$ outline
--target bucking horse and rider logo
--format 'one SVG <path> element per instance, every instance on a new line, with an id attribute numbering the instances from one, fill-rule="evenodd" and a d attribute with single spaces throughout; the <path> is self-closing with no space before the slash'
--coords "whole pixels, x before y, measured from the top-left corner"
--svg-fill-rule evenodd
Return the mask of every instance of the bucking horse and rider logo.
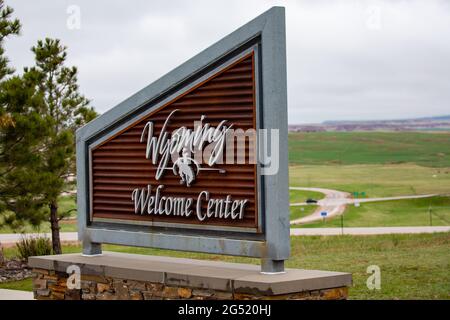
<path id="1" fill-rule="evenodd" d="M 223 173 L 227 172 L 223 169 L 209 168 L 203 168 L 199 165 L 197 161 L 190 157 L 189 158 L 190 154 L 185 147 L 182 152 L 182 156 L 177 159 L 174 163 L 172 168 L 166 168 L 168 169 L 172 169 L 174 175 L 178 175 L 181 179 L 180 180 L 180 184 L 184 184 L 189 187 L 201 170 L 202 171 L 218 171 L 219 173 Z"/>

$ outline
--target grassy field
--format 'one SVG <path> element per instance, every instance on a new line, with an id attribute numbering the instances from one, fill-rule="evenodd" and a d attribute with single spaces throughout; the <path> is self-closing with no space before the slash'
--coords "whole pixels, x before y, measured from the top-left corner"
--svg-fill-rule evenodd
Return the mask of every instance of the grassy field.
<path id="1" fill-rule="evenodd" d="M 365 193 L 366 197 L 384 197 L 423 194 L 443 194 L 450 195 L 450 132 L 432 133 L 406 132 L 322 132 L 318 133 L 293 133 L 289 134 L 290 186 L 329 188 L 348 192 L 352 194 L 356 192 Z M 363 204 L 359 207 L 349 206 L 345 213 L 345 225 L 350 227 L 389 226 L 407 226 L 430 225 L 429 206 L 432 206 L 432 225 L 450 225 L 450 198 L 433 198 L 431 199 L 392 201 L 381 203 L 371 203 Z M 327 227 L 340 226 L 340 218 L 329 221 L 305 225 L 302 227 Z M 309 214 L 309 210 L 301 211 L 297 208 L 291 208 L 291 217 L 300 217 Z M 291 199 L 305 197 L 301 194 L 296 196 L 294 190 Z"/>
<path id="2" fill-rule="evenodd" d="M 350 290 L 350 299 L 450 299 L 450 249 L 450 233 L 438 234 L 402 235 L 360 236 L 306 237 L 292 237 L 291 244 L 292 249 L 291 257 L 287 262 L 287 267 L 351 272 L 353 276 L 353 286 Z M 159 255 L 164 255 L 202 259 L 220 260 L 232 262 L 259 263 L 255 259 L 161 250 L 145 248 L 133 248 L 120 246 L 104 245 L 104 250 Z M 369 275 L 366 271 L 369 265 L 378 265 L 381 270 L 381 289 L 372 291 L 366 288 L 366 280 Z M 31 280 L 0 285 L 0 288 L 31 290 Z M 80 246 L 64 246 L 63 253 L 80 252 Z M 14 248 L 5 249 L 5 256 L 11 257 L 17 254 Z"/>
<path id="3" fill-rule="evenodd" d="M 290 186 L 313 187 L 318 187 L 327 188 L 350 192 L 365 192 L 367 197 L 383 197 L 420 194 L 450 194 L 450 168 L 433 168 L 420 166 L 413 164 L 385 165 L 380 164 L 376 165 L 306 165 L 302 166 L 298 165 L 289 166 Z"/>
<path id="4" fill-rule="evenodd" d="M 2 217 L 0 215 L 0 233 L 41 233 L 50 232 L 50 222 L 43 222 L 40 226 L 36 227 L 28 224 L 17 230 L 13 230 L 8 226 L 2 225 L 1 221 Z M 59 209 L 60 212 L 67 212 L 70 210 L 76 209 L 75 196 L 61 196 L 58 201 Z M 60 222 L 61 232 L 69 232 L 76 231 L 77 227 L 76 220 L 61 220 Z M 76 212 L 75 210 L 71 212 L 71 217 L 76 217 Z"/>
<path id="5" fill-rule="evenodd" d="M 400 226 L 446 226 L 450 225 L 450 197 L 434 197 L 430 198 L 401 200 L 369 203 L 361 203 L 359 208 L 353 205 L 348 206 L 344 214 L 344 227 L 377 227 Z M 341 227 L 341 217 L 335 217 L 334 219 L 308 224 L 294 226 L 297 227 Z"/>
<path id="6" fill-rule="evenodd" d="M 300 203 L 305 202 L 309 198 L 317 200 L 321 200 L 324 196 L 322 193 L 310 191 L 296 190 L 290 190 L 290 203 Z M 311 214 L 316 210 L 317 206 L 315 205 L 308 205 L 306 206 L 296 206 L 290 208 L 290 220 L 293 220 Z"/>
<path id="7" fill-rule="evenodd" d="M 421 166 L 432 167 L 450 167 L 450 132 L 431 133 L 411 132 L 319 132 L 315 133 L 289 133 L 289 160 L 291 164 L 312 165 L 338 164 L 343 165 L 366 164 L 390 164 L 413 163 Z"/>
<path id="8" fill-rule="evenodd" d="M 291 207 L 290 210 L 290 220 L 293 220 L 307 216 L 313 213 L 317 208 L 317 206 L 315 205 L 308 205 L 306 206 L 299 206 Z"/>
<path id="9" fill-rule="evenodd" d="M 43 222 L 39 227 L 35 227 L 30 225 L 27 225 L 22 228 L 18 230 L 12 230 L 10 227 L 4 226 L 0 228 L 0 234 L 3 233 L 48 233 L 51 231 L 49 222 Z M 77 231 L 77 221 L 75 220 L 61 220 L 60 223 L 60 231 L 63 232 L 73 232 Z"/>
<path id="10" fill-rule="evenodd" d="M 32 291 L 33 289 L 32 281 L 31 278 L 28 278 L 23 280 L 17 281 L 8 282 L 4 283 L 0 283 L 0 289 L 20 290 L 25 291 Z"/>
<path id="11" fill-rule="evenodd" d="M 290 133 L 289 138 L 290 186 L 319 187 L 341 190 L 351 192 L 365 192 L 368 197 L 376 197 L 432 193 L 450 193 L 450 132 L 432 133 L 406 132 L 321 132 L 317 133 Z"/>
<path id="12" fill-rule="evenodd" d="M 290 199 L 290 203 L 297 203 L 306 202 L 307 199 L 310 198 L 317 200 L 321 200 L 324 196 L 322 193 L 318 192 L 309 191 L 297 190 L 291 190 L 289 191 Z"/>

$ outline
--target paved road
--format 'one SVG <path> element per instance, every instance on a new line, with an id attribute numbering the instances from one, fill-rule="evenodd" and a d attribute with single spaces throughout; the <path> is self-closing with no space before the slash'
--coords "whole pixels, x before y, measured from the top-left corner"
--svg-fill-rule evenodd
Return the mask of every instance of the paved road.
<path id="1" fill-rule="evenodd" d="M 414 195 L 398 196 L 392 197 L 372 198 L 352 199 L 345 199 L 345 203 L 347 204 L 362 203 L 370 202 L 387 201 L 393 200 L 412 199 L 427 198 L 437 196 L 437 194 L 426 194 L 424 195 Z"/>
<path id="2" fill-rule="evenodd" d="M 17 242 L 22 238 L 22 234 L 0 234 L 0 244 L 5 245 L 13 244 Z M 61 234 L 60 232 L 61 241 L 66 242 L 73 242 L 78 240 L 78 236 L 77 232 L 62 232 Z M 27 236 L 43 236 L 45 235 L 46 237 L 51 238 L 51 234 L 49 233 L 43 234 L 39 234 L 29 233 L 31 234 L 27 234 Z"/>
<path id="3" fill-rule="evenodd" d="M 290 221 L 291 225 L 310 223 L 316 221 L 322 220 L 321 212 L 326 211 L 327 213 L 327 218 L 337 216 L 343 214 L 347 205 L 358 203 L 374 202 L 395 200 L 424 198 L 436 196 L 436 194 L 415 195 L 411 195 L 391 197 L 367 198 L 358 199 L 350 198 L 350 193 L 335 190 L 319 188 L 312 188 L 290 187 L 291 190 L 313 191 L 325 194 L 324 198 L 318 201 L 317 206 L 319 207 L 311 215 Z M 294 203 L 289 206 L 298 206 L 307 205 L 306 203 Z"/>
<path id="4" fill-rule="evenodd" d="M 355 235 L 366 235 L 389 234 L 409 234 L 443 232 L 450 232 L 450 226 L 421 226 L 417 227 L 344 227 L 344 234 Z M 341 228 L 291 228 L 290 231 L 291 236 L 325 235 L 341 235 L 342 231 Z M 21 235 L 17 234 L 0 234 L 0 244 L 5 245 L 12 245 L 21 239 Z M 78 241 L 77 234 L 76 232 L 64 232 L 60 234 L 63 242 L 74 242 Z M 46 235 L 50 238 L 50 233 Z"/>
<path id="5" fill-rule="evenodd" d="M 312 222 L 317 221 L 323 219 L 320 212 L 327 211 L 327 217 L 331 217 L 339 215 L 343 213 L 345 209 L 346 205 L 343 201 L 350 198 L 350 193 L 330 189 L 318 188 L 310 188 L 294 187 L 290 187 L 291 190 L 311 191 L 316 192 L 322 193 L 326 196 L 322 199 L 317 202 L 318 208 L 311 215 L 290 221 L 291 225 L 296 224 L 303 224 Z M 306 205 L 301 203 L 295 203 L 290 205 L 293 206 Z"/>
<path id="6" fill-rule="evenodd" d="M 345 227 L 343 230 L 343 234 L 352 235 L 370 235 L 393 234 L 412 234 L 425 233 L 446 232 L 450 232 L 450 226 L 421 226 L 417 227 Z M 325 235 L 323 236 L 341 235 L 342 233 L 341 228 L 291 228 L 290 232 L 291 236 L 302 236 Z"/>
<path id="7" fill-rule="evenodd" d="M 0 289 L 0 300 L 34 300 L 33 293 L 34 292 L 16 290 L 2 289 Z"/>

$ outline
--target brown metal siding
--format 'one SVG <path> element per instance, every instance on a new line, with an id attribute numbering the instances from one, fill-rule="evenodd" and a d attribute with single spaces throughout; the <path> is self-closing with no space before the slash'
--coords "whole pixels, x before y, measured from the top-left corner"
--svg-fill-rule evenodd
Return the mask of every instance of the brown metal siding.
<path id="1" fill-rule="evenodd" d="M 145 188 L 149 183 L 153 190 L 159 185 L 164 185 L 163 195 L 190 197 L 194 198 L 194 206 L 199 193 L 204 190 L 210 191 L 210 198 L 223 198 L 230 194 L 234 200 L 248 199 L 243 220 L 207 219 L 200 224 L 206 224 L 256 228 L 258 224 L 257 203 L 257 183 L 256 164 L 216 164 L 215 167 L 225 169 L 226 173 L 202 171 L 191 186 L 187 187 L 179 183 L 180 178 L 168 170 L 159 181 L 155 179 L 156 168 L 145 156 L 146 144 L 139 142 L 142 131 L 146 122 L 151 120 L 154 124 L 155 135 L 159 135 L 162 126 L 169 113 L 175 109 L 180 109 L 172 118 L 167 128 L 168 133 L 182 125 L 192 129 L 194 121 L 198 121 L 203 113 L 206 117 L 204 122 L 216 126 L 223 120 L 228 120 L 227 125 L 233 124 L 234 129 L 243 129 L 256 128 L 255 84 L 254 76 L 254 57 L 252 53 L 199 85 L 153 113 L 147 116 L 92 150 L 92 217 L 102 218 L 199 224 L 194 212 L 189 218 L 184 217 L 145 215 L 134 214 L 134 207 L 130 193 L 136 188 Z M 246 146 L 248 159 L 248 142 Z"/>

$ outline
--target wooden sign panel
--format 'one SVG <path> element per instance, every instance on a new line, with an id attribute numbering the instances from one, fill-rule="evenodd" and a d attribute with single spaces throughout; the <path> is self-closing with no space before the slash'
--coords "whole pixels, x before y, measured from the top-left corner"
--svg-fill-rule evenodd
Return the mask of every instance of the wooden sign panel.
<path id="1" fill-rule="evenodd" d="M 92 174 L 91 208 L 92 220 L 109 222 L 120 221 L 124 223 L 131 221 L 140 221 L 145 225 L 160 226 L 181 225 L 228 226 L 234 229 L 245 228 L 249 231 L 258 229 L 258 188 L 256 163 L 249 163 L 254 156 L 249 141 L 253 138 L 246 139 L 245 150 L 238 150 L 238 142 L 223 135 L 237 129 L 245 131 L 252 129 L 256 130 L 256 114 L 255 61 L 254 52 L 252 51 L 174 99 L 93 148 L 91 152 L 90 163 Z M 209 143 L 208 134 L 219 133 L 216 140 L 224 139 L 222 161 L 210 166 L 194 159 L 202 159 L 199 153 L 217 140 Z M 156 146 L 168 150 L 170 141 L 174 140 L 174 133 L 183 130 L 185 140 L 179 142 L 179 159 L 165 161 L 166 152 L 153 152 Z M 189 156 L 190 162 L 183 166 L 183 149 L 194 150 Z M 238 152 L 245 154 L 245 164 L 236 164 Z M 234 163 L 226 163 L 227 155 L 231 150 L 234 155 Z M 161 141 L 165 133 L 167 138 L 165 147 Z M 194 147 L 196 137 L 200 138 Z M 147 150 L 152 153 L 147 156 Z"/>

